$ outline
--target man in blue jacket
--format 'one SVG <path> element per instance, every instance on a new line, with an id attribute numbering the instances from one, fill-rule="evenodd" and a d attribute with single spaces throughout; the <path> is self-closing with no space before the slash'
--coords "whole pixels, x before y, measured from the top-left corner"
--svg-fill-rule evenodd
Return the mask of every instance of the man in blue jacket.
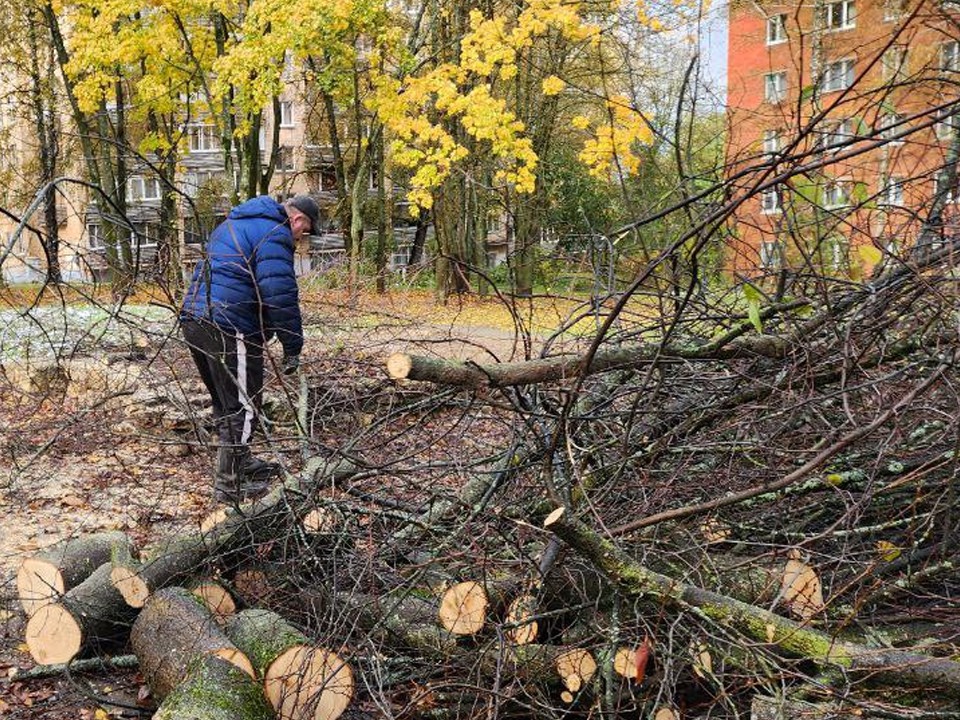
<path id="1" fill-rule="evenodd" d="M 254 457 L 248 445 L 257 422 L 264 374 L 264 345 L 275 336 L 283 347 L 283 373 L 296 373 L 303 342 L 302 325 L 294 263 L 294 242 L 316 230 L 320 216 L 316 201 L 302 194 L 282 204 L 264 195 L 237 205 L 210 236 L 204 258 L 196 267 L 180 313 L 181 329 L 203 381 L 211 395 L 219 442 L 213 495 L 217 501 L 233 503 L 266 493 L 270 479 L 280 473 L 279 465 Z"/>

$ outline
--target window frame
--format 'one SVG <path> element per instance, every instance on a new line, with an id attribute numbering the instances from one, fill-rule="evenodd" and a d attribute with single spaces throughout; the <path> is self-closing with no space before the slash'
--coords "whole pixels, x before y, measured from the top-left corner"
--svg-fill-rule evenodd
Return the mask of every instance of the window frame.
<path id="1" fill-rule="evenodd" d="M 189 153 L 213 153 L 222 151 L 222 147 L 219 134 L 215 125 L 211 123 L 190 123 L 187 127 Z"/>
<path id="2" fill-rule="evenodd" d="M 279 127 L 284 128 L 294 128 L 296 125 L 294 118 L 294 102 L 287 100 L 280 100 Z"/>
<path id="3" fill-rule="evenodd" d="M 778 240 L 771 241 L 761 241 L 758 250 L 758 261 L 761 269 L 767 271 L 776 271 L 781 269 L 785 266 L 784 247 L 782 242 Z"/>
<path id="4" fill-rule="evenodd" d="M 159 178 L 151 176 L 135 175 L 128 178 L 127 183 L 127 189 L 128 199 L 137 202 L 161 201 L 162 197 L 162 188 Z M 153 192 L 149 194 L 146 192 L 149 187 Z"/>
<path id="5" fill-rule="evenodd" d="M 880 205 L 886 207 L 902 207 L 904 204 L 904 178 L 900 176 L 887 176 L 884 180 L 881 190 Z M 895 197 L 891 197 L 891 192 L 896 189 Z"/>
<path id="6" fill-rule="evenodd" d="M 855 127 L 853 118 L 844 118 L 839 120 L 830 121 L 824 124 L 824 128 L 819 134 L 820 150 L 824 152 L 836 152 L 843 146 L 856 140 L 858 134 Z"/>
<path id="7" fill-rule="evenodd" d="M 844 58 L 826 64 L 818 84 L 821 93 L 825 93 L 842 91 L 851 87 L 854 83 L 856 79 L 855 72 L 855 60 L 851 58 Z M 834 71 L 840 69 L 839 73 Z"/>
<path id="8" fill-rule="evenodd" d="M 764 74 L 764 101 L 771 104 L 778 104 L 785 101 L 787 94 L 787 72 L 784 70 Z"/>
<path id="9" fill-rule="evenodd" d="M 821 203 L 822 208 L 828 210 L 836 210 L 850 207 L 851 203 L 849 188 L 849 181 L 841 178 L 828 181 L 822 188 Z M 834 198 L 834 194 L 838 195 Z"/>
<path id="10" fill-rule="evenodd" d="M 905 116 L 895 111 L 891 111 L 880 115 L 877 128 L 877 137 L 887 140 L 886 145 L 895 146 L 903 145 L 905 141 L 903 137 L 893 137 L 902 130 L 905 122 Z"/>
<path id="11" fill-rule="evenodd" d="M 837 0 L 835 1 L 826 3 L 822 9 L 822 21 L 823 29 L 828 32 L 837 32 L 849 30 L 855 28 L 857 15 L 855 0 Z"/>
<path id="12" fill-rule="evenodd" d="M 960 71 L 960 40 L 953 40 L 940 43 L 938 51 L 938 68 L 941 73 L 956 72 Z"/>
<path id="13" fill-rule="evenodd" d="M 775 186 L 761 191 L 760 204 L 761 202 L 761 213 L 765 215 L 775 215 L 783 213 L 783 202 L 781 194 L 781 190 L 779 186 Z"/>
<path id="14" fill-rule="evenodd" d="M 766 45 L 770 46 L 781 44 L 787 41 L 787 16 L 784 12 L 766 17 Z"/>
<path id="15" fill-rule="evenodd" d="M 955 204 L 957 201 L 958 193 L 957 191 L 960 184 L 960 179 L 953 187 L 947 189 L 945 200 L 944 199 L 945 204 Z M 939 191 L 939 183 L 940 181 L 939 172 L 933 176 L 933 194 L 931 198 L 931 201 L 935 199 Z"/>

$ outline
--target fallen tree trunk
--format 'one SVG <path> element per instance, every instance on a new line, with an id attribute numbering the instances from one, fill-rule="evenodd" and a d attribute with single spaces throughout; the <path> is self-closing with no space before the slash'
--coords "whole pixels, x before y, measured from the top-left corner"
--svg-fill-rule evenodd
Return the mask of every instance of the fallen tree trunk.
<path id="1" fill-rule="evenodd" d="M 255 673 L 250 661 L 230 640 L 217 624 L 202 599 L 185 589 L 173 587 L 161 590 L 151 596 L 140 613 L 131 630 L 130 637 L 132 648 L 140 661 L 141 671 L 155 695 L 160 698 L 166 697 L 189 675 L 193 665 L 207 656 L 214 656 L 233 664 L 254 679 Z"/>
<path id="2" fill-rule="evenodd" d="M 18 570 L 16 581 L 18 596 L 24 612 L 30 617 L 41 607 L 55 601 L 62 595 L 88 578 L 95 570 L 118 554 L 130 556 L 133 544 L 127 534 L 117 531 L 85 535 L 65 540 L 23 561 Z"/>
<path id="3" fill-rule="evenodd" d="M 354 692 L 353 672 L 350 666 L 334 652 L 318 646 L 277 614 L 266 610 L 250 609 L 241 612 L 229 620 L 225 627 L 226 634 L 250 659 L 262 681 L 267 698 L 282 720 L 336 720 L 346 709 L 352 700 Z"/>
<path id="4" fill-rule="evenodd" d="M 174 688 L 161 704 L 153 716 L 153 720 L 272 720 L 274 715 L 263 694 L 261 687 L 245 672 L 233 664 L 215 656 L 205 656 L 196 660 L 190 668 L 186 678 Z"/>
<path id="5" fill-rule="evenodd" d="M 544 526 L 593 563 L 613 581 L 621 591 L 630 596 L 651 595 L 659 600 L 695 607 L 707 617 L 760 643 L 765 643 L 791 655 L 808 659 L 820 665 L 838 667 L 850 672 L 857 672 L 901 684 L 906 681 L 960 698 L 960 662 L 898 650 L 870 648 L 841 641 L 808 625 L 790 620 L 758 607 L 694 586 L 682 583 L 640 565 L 610 542 L 579 521 L 565 517 L 565 510 L 561 508 L 549 514 L 543 522 Z"/>
<path id="6" fill-rule="evenodd" d="M 28 621 L 26 629 L 26 642 L 34 660 L 41 664 L 52 664 L 69 662 L 93 641 L 106 642 L 125 637 L 136 612 L 129 607 L 110 581 L 111 564 L 106 562 L 84 581 L 64 594 L 57 602 L 40 607 Z"/>

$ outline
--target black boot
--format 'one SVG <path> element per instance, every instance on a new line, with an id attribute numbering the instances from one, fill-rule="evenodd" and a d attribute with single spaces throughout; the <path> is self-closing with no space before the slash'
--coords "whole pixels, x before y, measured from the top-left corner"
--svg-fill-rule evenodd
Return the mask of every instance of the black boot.
<path id="1" fill-rule="evenodd" d="M 221 444 L 218 449 L 218 458 L 214 486 L 214 498 L 217 502 L 236 504 L 244 500 L 259 498 L 269 490 L 269 478 L 279 473 L 279 466 L 253 458 L 248 447 L 226 444 Z M 251 474 L 251 469 L 260 474 Z M 266 473 L 271 467 L 273 472 Z"/>

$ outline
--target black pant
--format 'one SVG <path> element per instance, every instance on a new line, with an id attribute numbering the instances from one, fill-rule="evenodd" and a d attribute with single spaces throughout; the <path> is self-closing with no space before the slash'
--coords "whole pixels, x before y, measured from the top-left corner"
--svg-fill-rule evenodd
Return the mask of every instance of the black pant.
<path id="1" fill-rule="evenodd" d="M 263 348 L 258 338 L 253 343 L 241 334 L 234 334 L 211 323 L 184 319 L 181 323 L 182 332 L 202 379 L 212 398 L 214 418 L 221 444 L 248 445 L 258 421 L 264 373 Z"/>

